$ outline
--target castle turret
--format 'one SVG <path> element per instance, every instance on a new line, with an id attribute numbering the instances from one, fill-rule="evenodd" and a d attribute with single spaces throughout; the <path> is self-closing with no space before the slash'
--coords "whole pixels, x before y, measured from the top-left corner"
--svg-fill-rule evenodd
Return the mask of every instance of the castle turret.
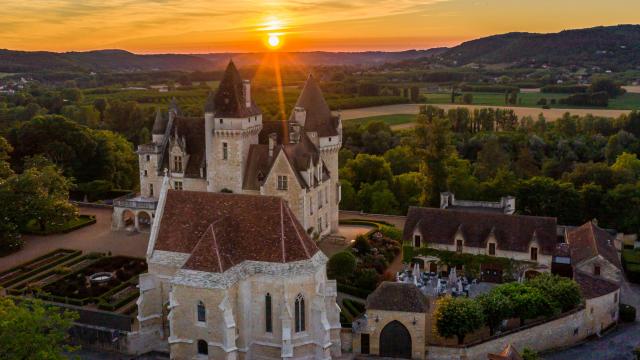
<path id="1" fill-rule="evenodd" d="M 168 118 L 164 117 L 160 109 L 157 109 L 155 118 L 152 130 L 152 139 L 153 143 L 157 144 L 161 144 L 163 142 Z"/>

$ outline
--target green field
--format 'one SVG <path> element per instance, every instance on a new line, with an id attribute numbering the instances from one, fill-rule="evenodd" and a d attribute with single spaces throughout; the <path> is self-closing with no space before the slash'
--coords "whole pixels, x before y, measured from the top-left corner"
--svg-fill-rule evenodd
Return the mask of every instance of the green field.
<path id="1" fill-rule="evenodd" d="M 0 79 L 6 77 L 8 77 L 16 74 L 13 73 L 6 73 L 0 72 Z"/>
<path id="2" fill-rule="evenodd" d="M 556 98 L 557 101 L 570 95 L 570 94 L 531 93 L 520 93 L 518 97 L 518 104 L 508 106 L 534 107 L 542 107 L 536 103 L 542 98 L 546 98 L 549 101 Z M 640 94 L 636 93 L 627 93 L 619 97 L 610 100 L 608 109 L 635 110 L 640 109 Z M 473 105 L 502 106 L 507 106 L 505 103 L 505 95 L 502 93 L 477 93 L 473 92 Z M 426 103 L 431 104 L 450 104 L 451 97 L 450 93 L 425 93 Z M 555 105 L 548 105 L 552 108 L 582 108 L 582 107 L 563 105 L 565 104 L 557 104 Z M 462 103 L 462 96 L 456 98 L 456 103 Z"/>
<path id="3" fill-rule="evenodd" d="M 372 121 L 382 121 L 386 124 L 390 126 L 405 124 L 410 123 L 415 121 L 417 115 L 405 114 L 395 114 L 391 115 L 384 115 L 353 119 L 343 120 L 345 124 L 352 125 L 362 125 Z"/>

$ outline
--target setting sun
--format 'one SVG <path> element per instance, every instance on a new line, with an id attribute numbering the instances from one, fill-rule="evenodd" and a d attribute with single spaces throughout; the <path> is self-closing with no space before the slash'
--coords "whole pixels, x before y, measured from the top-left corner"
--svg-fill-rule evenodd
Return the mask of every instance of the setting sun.
<path id="1" fill-rule="evenodd" d="M 279 46 L 281 42 L 279 35 L 275 34 L 270 34 L 268 38 L 268 43 L 269 47 L 274 48 L 280 47 Z"/>

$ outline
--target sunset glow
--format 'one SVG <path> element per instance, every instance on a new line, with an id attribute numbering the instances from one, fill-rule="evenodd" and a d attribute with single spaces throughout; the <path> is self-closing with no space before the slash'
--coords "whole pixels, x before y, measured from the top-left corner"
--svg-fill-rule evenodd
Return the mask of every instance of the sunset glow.
<path id="1" fill-rule="evenodd" d="M 165 52 L 186 53 L 262 51 L 276 40 L 268 35 L 278 33 L 278 45 L 288 51 L 322 51 L 397 50 L 455 45 L 463 41 L 493 34 L 514 31 L 541 32 L 556 32 L 564 29 L 637 22 L 637 15 L 640 11 L 640 2 L 625 0 L 550 0 L 528 1 L 498 0 L 352 0 L 348 1 L 314 0 L 303 1 L 267 0 L 258 2 L 250 0 L 224 1 L 184 0 L 112 0 L 107 2 L 99 0 L 31 0 L 27 1 L 5 1 L 0 19 L 0 47 L 9 49 L 65 51 L 118 48 L 140 53 L 160 53 Z"/>
<path id="2" fill-rule="evenodd" d="M 277 34 L 270 34 L 268 38 L 268 43 L 271 48 L 275 48 L 279 47 L 281 43 L 280 38 Z"/>

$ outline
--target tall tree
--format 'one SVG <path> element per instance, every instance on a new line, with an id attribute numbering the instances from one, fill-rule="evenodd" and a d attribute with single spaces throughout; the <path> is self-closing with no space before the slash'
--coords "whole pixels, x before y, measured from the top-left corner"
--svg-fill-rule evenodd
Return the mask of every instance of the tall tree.
<path id="1" fill-rule="evenodd" d="M 480 179 L 483 180 L 494 178 L 500 168 L 508 168 L 510 160 L 508 155 L 501 145 L 497 137 L 493 136 L 487 139 L 478 155 L 474 174 Z"/>
<path id="2" fill-rule="evenodd" d="M 458 344 L 463 344 L 465 336 L 479 329 L 483 325 L 484 321 L 483 310 L 479 303 L 469 298 L 460 297 L 454 298 L 447 296 L 438 300 L 436 304 L 436 308 L 434 316 L 436 322 L 435 327 L 439 335 L 446 338 L 456 336 L 458 340 Z"/>
<path id="3" fill-rule="evenodd" d="M 421 166 L 420 170 L 423 174 L 426 180 L 422 195 L 421 203 L 436 205 L 439 203 L 439 194 L 447 189 L 447 181 L 448 175 L 446 163 L 454 151 L 451 142 L 450 124 L 447 119 L 431 113 L 428 108 L 423 112 L 418 115 L 416 127 L 414 131 L 414 136 L 417 153 L 420 157 L 421 161 Z"/>

